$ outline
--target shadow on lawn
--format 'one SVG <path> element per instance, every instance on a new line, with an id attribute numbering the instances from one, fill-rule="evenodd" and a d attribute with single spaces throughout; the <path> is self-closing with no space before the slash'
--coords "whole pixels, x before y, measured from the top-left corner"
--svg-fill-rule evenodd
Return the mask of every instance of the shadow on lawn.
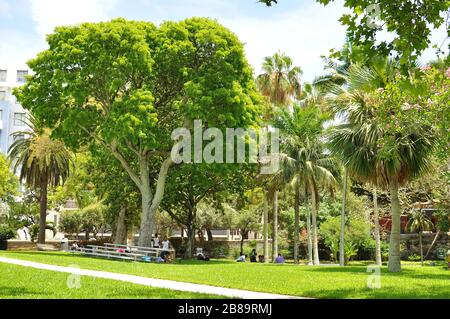
<path id="1" fill-rule="evenodd" d="M 10 299 L 14 297 L 20 297 L 22 298 L 23 296 L 30 295 L 34 297 L 37 295 L 44 297 L 50 295 L 47 293 L 45 293 L 41 291 L 36 290 L 32 290 L 21 287 L 16 287 L 0 286 L 0 299 Z"/>

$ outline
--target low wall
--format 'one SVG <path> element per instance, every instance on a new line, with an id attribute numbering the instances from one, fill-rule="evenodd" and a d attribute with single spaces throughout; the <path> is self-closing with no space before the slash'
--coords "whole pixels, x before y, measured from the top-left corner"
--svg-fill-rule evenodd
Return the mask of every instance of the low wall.
<path id="1" fill-rule="evenodd" d="M 37 248 L 37 243 L 34 243 L 30 241 L 9 240 L 7 243 L 7 247 L 6 250 L 11 251 L 32 250 L 36 250 Z M 61 245 L 61 241 L 46 241 L 46 244 L 51 245 L 53 245 L 56 249 L 60 249 Z"/>

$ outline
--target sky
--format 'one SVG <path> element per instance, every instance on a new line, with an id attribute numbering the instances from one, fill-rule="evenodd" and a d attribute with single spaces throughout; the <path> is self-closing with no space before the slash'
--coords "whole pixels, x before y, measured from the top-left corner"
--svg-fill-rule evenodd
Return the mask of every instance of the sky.
<path id="1" fill-rule="evenodd" d="M 0 0 L 0 66 L 10 65 L 18 68 L 24 66 L 25 62 L 46 48 L 45 36 L 53 31 L 55 26 L 91 22 L 106 21 L 118 17 L 150 21 L 157 24 L 167 20 L 179 20 L 194 16 L 214 18 L 234 32 L 245 45 L 246 55 L 256 74 L 260 73 L 263 58 L 280 50 L 293 58 L 295 64 L 303 69 L 303 81 L 312 81 L 314 77 L 324 73 L 321 55 L 328 55 L 330 49 L 341 47 L 345 39 L 345 28 L 337 21 L 345 11 L 342 0 L 338 0 L 325 7 L 312 0 L 281 0 L 278 5 L 269 8 L 253 0 Z M 432 42 L 441 44 L 445 36 L 445 29 L 433 32 Z M 434 51 L 430 49 L 424 55 L 423 60 L 432 59 Z"/>

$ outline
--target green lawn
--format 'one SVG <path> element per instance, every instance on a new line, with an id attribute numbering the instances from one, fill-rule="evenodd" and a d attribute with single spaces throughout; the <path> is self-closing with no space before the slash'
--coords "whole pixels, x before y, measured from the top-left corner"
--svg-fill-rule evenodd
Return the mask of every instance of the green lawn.
<path id="1" fill-rule="evenodd" d="M 74 282 L 69 279 L 70 274 L 30 268 L 7 264 L 0 263 L 0 299 L 110 299 L 186 299 L 209 298 L 220 298 L 204 294 L 200 294 L 148 287 L 135 284 L 89 277 L 84 276 L 80 278 L 80 285 L 78 289 L 72 285 L 73 289 L 68 287 L 68 282 Z"/>
<path id="2" fill-rule="evenodd" d="M 308 297 L 329 298 L 450 298 L 450 272 L 442 266 L 434 266 L 404 265 L 402 273 L 396 274 L 388 273 L 383 266 L 381 277 L 381 289 L 367 289 L 367 281 L 369 274 L 365 265 L 359 264 L 343 268 L 337 267 L 314 267 L 287 265 L 238 263 L 225 260 L 213 260 L 207 263 L 194 261 L 170 264 L 149 264 L 97 259 L 64 253 L 36 252 L 0 252 L 0 256 L 65 266 L 76 264 L 81 268 L 131 274 L 148 277 L 167 279 L 225 287 Z"/>

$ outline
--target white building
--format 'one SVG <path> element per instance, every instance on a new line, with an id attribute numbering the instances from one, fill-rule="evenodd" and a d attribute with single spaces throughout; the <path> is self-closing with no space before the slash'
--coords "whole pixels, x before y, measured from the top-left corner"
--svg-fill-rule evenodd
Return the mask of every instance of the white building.
<path id="1" fill-rule="evenodd" d="M 26 112 L 21 105 L 17 103 L 16 99 L 12 93 L 13 88 L 24 84 L 26 75 L 29 73 L 28 68 L 24 66 L 14 67 L 8 67 L 0 64 L 0 152 L 7 156 L 9 147 L 10 147 L 14 140 L 13 133 L 24 130 L 26 128 L 25 123 Z"/>

